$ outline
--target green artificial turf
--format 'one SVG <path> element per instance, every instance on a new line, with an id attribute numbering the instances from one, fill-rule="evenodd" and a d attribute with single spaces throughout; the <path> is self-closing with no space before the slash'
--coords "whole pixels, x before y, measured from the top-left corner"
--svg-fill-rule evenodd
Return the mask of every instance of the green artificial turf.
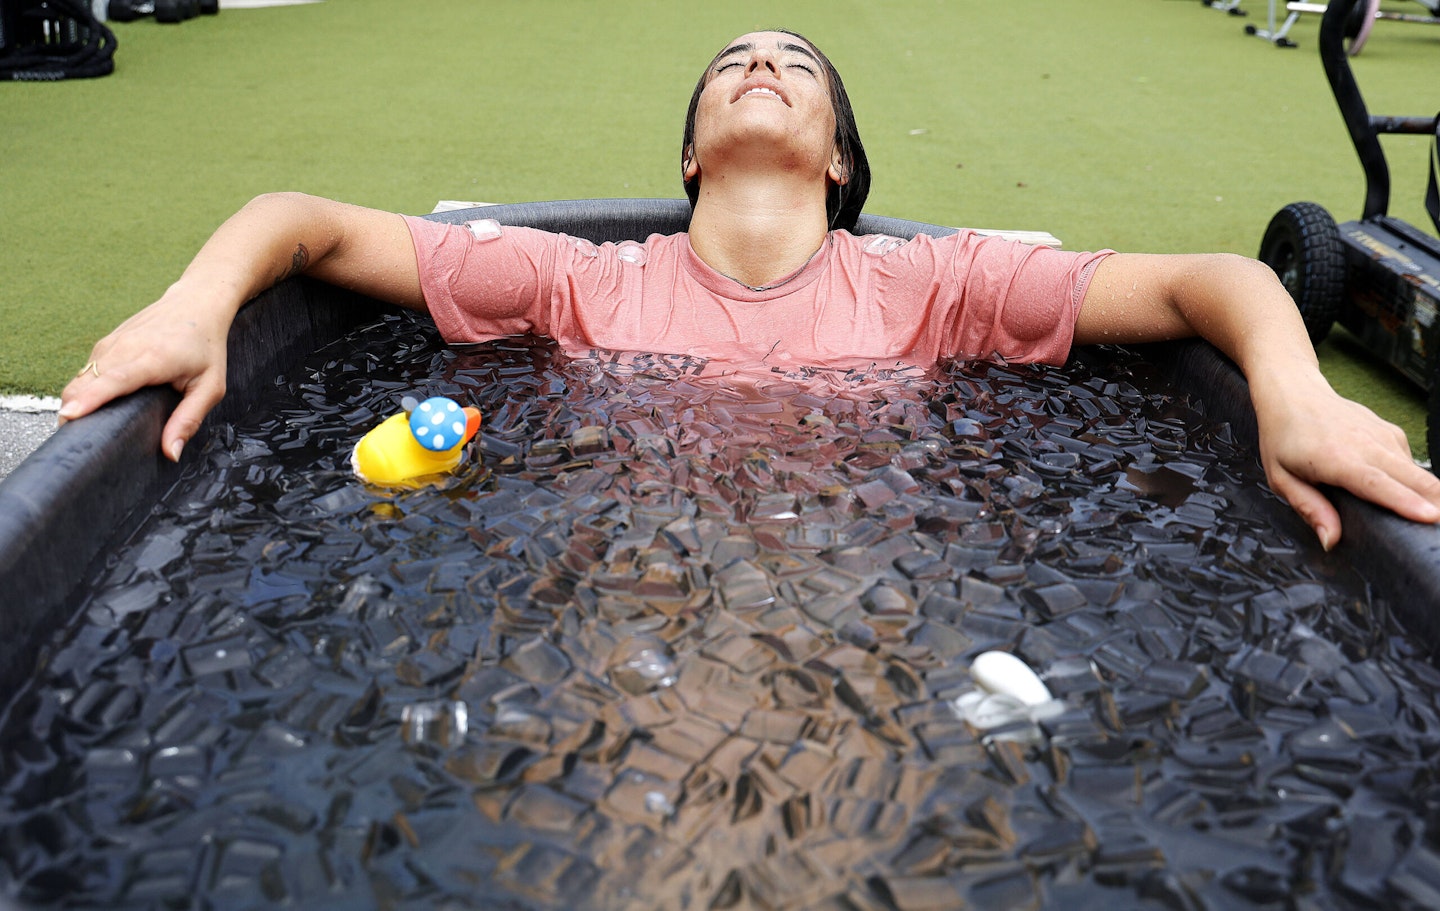
<path id="1" fill-rule="evenodd" d="M 727 39 L 750 29 L 781 26 L 803 31 L 828 52 L 846 78 L 875 174 L 868 211 L 947 224 L 1047 230 L 1074 248 L 1255 253 L 1269 217 L 1288 202 L 1313 199 L 1343 220 L 1359 217 L 1364 181 L 1321 71 L 1314 41 L 1319 17 L 1306 17 L 1291 33 L 1301 47 L 1284 51 L 1242 33 L 1244 22 L 1264 22 L 1266 3 L 1248 0 L 1249 21 L 1228 16 L 1193 0 L 864 0 L 771 0 L 699 5 L 648 0 L 502 2 L 498 0 L 332 0 L 314 5 L 223 12 L 177 25 L 118 23 L 117 73 L 94 81 L 0 85 L 0 241 L 5 267 L 0 289 L 0 392 L 56 393 L 85 360 L 92 340 L 160 294 L 213 229 L 254 194 L 293 188 L 399 212 L 428 212 L 439 199 L 505 201 L 620 196 L 679 196 L 679 137 L 685 106 L 700 68 Z M 1440 28 L 1381 21 L 1355 66 L 1374 112 L 1418 115 L 1440 110 L 1440 85 L 1433 78 Z M 1423 447 L 1423 407 L 1418 393 L 1339 339 L 1322 347 L 1322 363 L 1336 386 L 1396 421 Z M 1423 227 L 1424 142 L 1399 137 L 1386 143 L 1394 179 L 1392 213 Z"/>

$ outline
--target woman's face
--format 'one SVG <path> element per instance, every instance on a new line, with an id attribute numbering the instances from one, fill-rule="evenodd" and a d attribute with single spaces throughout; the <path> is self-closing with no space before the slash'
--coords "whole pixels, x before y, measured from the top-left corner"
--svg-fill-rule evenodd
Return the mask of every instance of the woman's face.
<path id="1" fill-rule="evenodd" d="M 835 117 L 824 67 L 810 45 L 795 36 L 778 32 L 758 32 L 736 38 L 715 58 L 708 70 L 696 112 L 694 140 L 684 164 L 687 180 L 720 156 L 743 161 L 747 155 L 769 167 L 777 164 L 814 170 L 818 178 L 826 174 L 837 183 L 843 180 L 835 136 Z"/>

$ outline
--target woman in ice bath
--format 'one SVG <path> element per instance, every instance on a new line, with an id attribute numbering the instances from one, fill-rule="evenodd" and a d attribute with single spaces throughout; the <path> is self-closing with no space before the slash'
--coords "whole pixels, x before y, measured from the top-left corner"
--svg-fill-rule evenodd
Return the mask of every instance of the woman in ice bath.
<path id="1" fill-rule="evenodd" d="M 839 74 L 813 43 L 789 32 L 747 34 L 728 44 L 703 71 L 687 118 L 680 165 L 694 213 L 687 233 L 600 247 L 554 234 L 486 222 L 449 226 L 294 193 L 261 195 L 223 224 L 164 296 L 98 342 L 86 367 L 63 392 L 61 420 L 79 418 L 118 396 L 151 384 L 172 384 L 184 397 L 162 431 L 162 451 L 174 460 L 225 391 L 226 335 L 240 305 L 279 280 L 301 272 L 397 305 L 428 311 L 448 341 L 472 341 L 532 331 L 571 346 L 693 354 L 726 361 L 801 366 L 852 360 L 929 365 L 942 358 L 999 356 L 1018 361 L 1064 362 L 1073 345 L 1144 342 L 1200 335 L 1233 359 L 1246 375 L 1259 425 L 1262 463 L 1272 487 L 1309 523 L 1327 550 L 1340 539 L 1340 516 L 1316 485 L 1338 485 L 1415 521 L 1440 522 L 1440 480 L 1413 462 L 1403 431 L 1334 392 L 1323 377 L 1295 306 L 1267 266 L 1240 256 L 1060 252 L 962 232 L 944 239 L 899 240 L 850 235 L 868 189 L 869 170 Z"/>

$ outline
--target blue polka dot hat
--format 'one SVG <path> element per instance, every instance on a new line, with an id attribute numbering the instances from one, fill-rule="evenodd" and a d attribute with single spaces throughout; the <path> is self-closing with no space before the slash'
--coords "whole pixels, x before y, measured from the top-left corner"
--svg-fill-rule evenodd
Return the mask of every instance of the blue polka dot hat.
<path id="1" fill-rule="evenodd" d="M 437 396 L 424 400 L 410 412 L 410 428 L 416 440 L 425 448 L 436 452 L 449 450 L 459 444 L 464 438 L 467 421 L 466 415 L 456 402 L 446 397 Z"/>

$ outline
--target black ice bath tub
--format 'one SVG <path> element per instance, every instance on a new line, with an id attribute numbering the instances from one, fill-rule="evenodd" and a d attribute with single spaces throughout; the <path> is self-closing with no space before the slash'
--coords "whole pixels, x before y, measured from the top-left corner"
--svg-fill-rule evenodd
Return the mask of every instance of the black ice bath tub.
<path id="1" fill-rule="evenodd" d="M 171 390 L 150 388 L 62 428 L 0 485 L 0 697 L 6 706 L 36 672 L 41 643 L 69 621 L 84 601 L 86 580 L 105 565 L 109 554 L 128 541 L 166 495 L 182 471 L 157 455 L 158 431 L 177 398 Z M 231 334 L 227 396 L 186 451 L 186 460 L 196 459 L 208 439 L 242 416 L 301 358 L 384 314 L 385 306 L 310 280 L 287 280 L 244 307 Z M 1440 603 L 1440 529 L 1417 527 L 1342 493 L 1335 493 L 1346 531 L 1337 555 L 1365 579 L 1375 598 L 1383 599 L 1408 628 L 1429 644 L 1438 641 L 1433 607 Z M 602 243 L 684 230 L 690 210 L 684 201 L 615 199 L 504 205 L 436 214 L 430 218 L 457 224 L 477 217 L 552 230 Z M 1254 420 L 1239 372 L 1206 344 L 1187 343 L 1150 348 L 1139 352 L 1212 419 L 1230 423 L 1236 438 L 1253 447 Z M 904 236 L 951 233 L 952 229 L 896 219 L 863 216 L 856 232 Z M 0 754 L 12 750 L 10 743 L 0 743 Z M 883 888 L 877 893 L 904 904 Z"/>

